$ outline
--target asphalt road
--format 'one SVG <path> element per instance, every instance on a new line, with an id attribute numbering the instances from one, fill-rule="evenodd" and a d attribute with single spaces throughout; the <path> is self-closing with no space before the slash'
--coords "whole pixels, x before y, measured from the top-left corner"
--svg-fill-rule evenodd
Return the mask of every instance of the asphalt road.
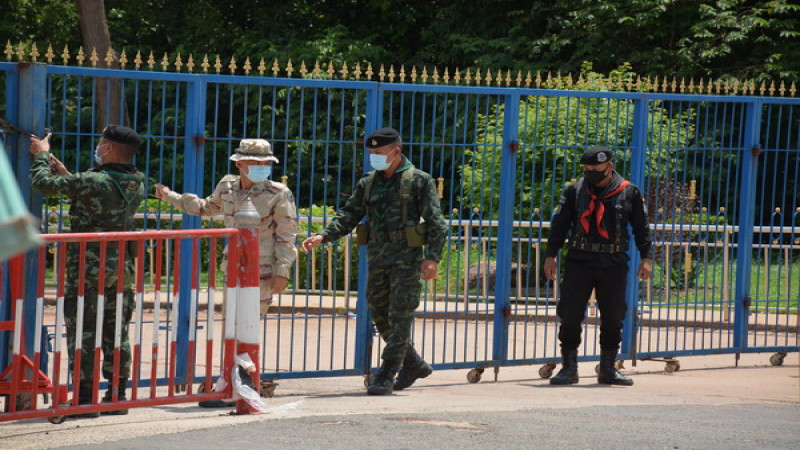
<path id="1" fill-rule="evenodd" d="M 790 353 L 781 367 L 771 366 L 767 354 L 742 354 L 738 364 L 732 355 L 713 355 L 682 358 L 679 372 L 665 373 L 663 363 L 641 361 L 637 366 L 627 365 L 623 372 L 635 379 L 634 387 L 612 387 L 597 384 L 593 363 L 580 364 L 580 384 L 569 386 L 550 386 L 548 380 L 539 378 L 537 365 L 500 368 L 496 382 L 490 369 L 478 384 L 467 383 L 465 370 L 437 370 L 428 378 L 392 396 L 367 396 L 360 377 L 281 379 L 274 398 L 264 399 L 267 412 L 259 415 L 231 416 L 228 409 L 208 409 L 189 403 L 132 409 L 129 415 L 83 419 L 69 418 L 57 426 L 42 419 L 0 423 L 0 449 L 78 448 L 83 449 L 319 449 L 412 449 L 416 450 L 533 448 L 540 449 L 800 449 L 800 354 Z"/>
<path id="2" fill-rule="evenodd" d="M 800 407 L 789 405 L 687 406 L 599 406 L 569 409 L 540 409 L 509 412 L 470 412 L 423 414 L 384 414 L 307 417 L 211 428 L 182 433 L 143 437 L 99 444 L 59 447 L 66 449 L 235 449 L 259 448 L 302 449 L 420 449 L 501 448 L 592 449 L 599 448 L 634 449 L 794 449 L 800 448 Z"/>

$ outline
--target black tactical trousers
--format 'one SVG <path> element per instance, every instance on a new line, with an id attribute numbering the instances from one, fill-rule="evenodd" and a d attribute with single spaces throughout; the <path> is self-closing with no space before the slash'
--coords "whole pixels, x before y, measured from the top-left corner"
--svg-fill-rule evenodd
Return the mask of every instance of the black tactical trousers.
<path id="1" fill-rule="evenodd" d="M 626 295 L 628 264 L 609 267 L 595 267 L 576 261 L 566 260 L 564 278 L 561 284 L 561 297 L 557 306 L 557 313 L 560 319 L 559 339 L 563 350 L 577 349 L 581 342 L 582 324 L 584 320 L 588 301 L 594 288 L 601 319 L 600 332 L 600 345 L 602 350 L 617 352 L 621 341 L 622 324 L 627 310 Z"/>

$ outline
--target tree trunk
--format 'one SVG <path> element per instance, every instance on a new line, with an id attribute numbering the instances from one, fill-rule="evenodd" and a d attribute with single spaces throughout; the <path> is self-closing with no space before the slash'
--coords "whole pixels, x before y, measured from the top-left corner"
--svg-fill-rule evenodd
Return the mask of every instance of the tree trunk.
<path id="1" fill-rule="evenodd" d="M 78 12 L 81 31 L 86 54 L 91 57 L 92 50 L 95 50 L 99 59 L 98 67 L 119 68 L 117 53 L 114 53 L 114 61 L 109 67 L 105 60 L 108 51 L 111 46 L 111 41 L 105 11 L 104 0 L 75 0 L 76 7 Z M 122 102 L 121 89 L 119 79 L 97 78 L 96 79 L 96 129 L 99 131 L 109 124 L 123 124 L 126 115 L 121 109 Z"/>

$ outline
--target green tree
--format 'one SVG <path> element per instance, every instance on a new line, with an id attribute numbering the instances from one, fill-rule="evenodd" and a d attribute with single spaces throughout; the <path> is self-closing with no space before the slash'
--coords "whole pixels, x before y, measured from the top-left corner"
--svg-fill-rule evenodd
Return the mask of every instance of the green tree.
<path id="1" fill-rule="evenodd" d="M 520 150 L 517 154 L 515 191 L 518 196 L 515 216 L 524 220 L 538 208 L 537 214 L 547 221 L 562 191 L 558 188 L 580 177 L 579 157 L 585 147 L 595 145 L 604 145 L 616 150 L 616 169 L 624 174 L 628 170 L 631 156 L 629 150 L 633 142 L 633 101 L 622 99 L 605 99 L 532 96 L 521 101 L 519 127 Z M 466 151 L 467 164 L 463 165 L 462 172 L 465 194 L 461 201 L 465 207 L 477 203 L 485 205 L 483 209 L 496 213 L 499 203 L 499 189 L 488 191 L 483 187 L 496 183 L 501 177 L 500 154 L 505 104 L 493 109 L 486 128 L 478 137 L 475 148 Z M 685 148 L 694 137 L 694 126 L 690 118 L 693 111 L 687 110 L 672 115 L 658 102 L 651 102 L 648 117 L 651 131 L 647 145 L 652 147 L 647 157 L 647 175 L 652 176 L 677 171 L 681 165 L 671 148 Z M 587 72 L 589 78 L 597 75 Z"/>

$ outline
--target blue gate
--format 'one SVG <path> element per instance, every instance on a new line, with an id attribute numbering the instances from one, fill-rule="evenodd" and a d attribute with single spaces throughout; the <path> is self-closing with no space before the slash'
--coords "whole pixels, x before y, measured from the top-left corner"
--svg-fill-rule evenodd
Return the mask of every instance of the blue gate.
<path id="1" fill-rule="evenodd" d="M 642 283 L 631 273 L 628 292 L 629 313 L 624 328 L 622 359 L 671 358 L 685 354 L 797 351 L 800 286 L 800 144 L 800 99 L 750 96 L 568 90 L 518 87 L 462 86 L 376 82 L 120 70 L 36 64 L 0 63 L 0 79 L 5 89 L 4 118 L 36 133 L 52 129 L 55 154 L 73 171 L 88 169 L 101 124 L 120 120 L 136 129 L 145 140 L 136 164 L 150 179 L 182 191 L 208 195 L 221 177 L 233 169 L 228 159 L 240 138 L 262 137 L 271 141 L 280 161 L 273 174 L 294 191 L 301 222 L 299 239 L 325 225 L 349 195 L 367 165 L 362 137 L 381 125 L 400 129 L 408 158 L 435 178 L 450 229 L 438 279 L 426 283 L 413 330 L 417 348 L 439 369 L 464 368 L 483 368 L 553 362 L 558 356 L 556 304 L 559 288 L 541 275 L 550 218 L 564 185 L 580 177 L 579 154 L 588 146 L 607 145 L 618 151 L 617 170 L 645 190 L 656 244 L 653 279 Z M 378 360 L 381 344 L 371 325 L 365 302 L 365 253 L 348 238 L 298 258 L 290 290 L 277 298 L 262 322 L 263 378 L 330 376 L 366 373 Z M 7 141 L 20 185 L 32 211 L 39 212 L 46 232 L 68 231 L 63 200 L 32 195 L 27 178 L 29 160 L 23 138 Z M 222 221 L 179 214 L 169 206 L 151 199 L 137 218 L 142 229 L 220 227 Z M 186 352 L 193 306 L 183 301 L 163 325 L 177 330 L 179 361 Z M 598 359 L 598 317 L 592 305 L 587 318 L 582 360 Z M 181 265 L 181 292 L 191 290 L 192 264 Z M 9 308 L 5 292 L 0 301 L 0 315 Z"/>

